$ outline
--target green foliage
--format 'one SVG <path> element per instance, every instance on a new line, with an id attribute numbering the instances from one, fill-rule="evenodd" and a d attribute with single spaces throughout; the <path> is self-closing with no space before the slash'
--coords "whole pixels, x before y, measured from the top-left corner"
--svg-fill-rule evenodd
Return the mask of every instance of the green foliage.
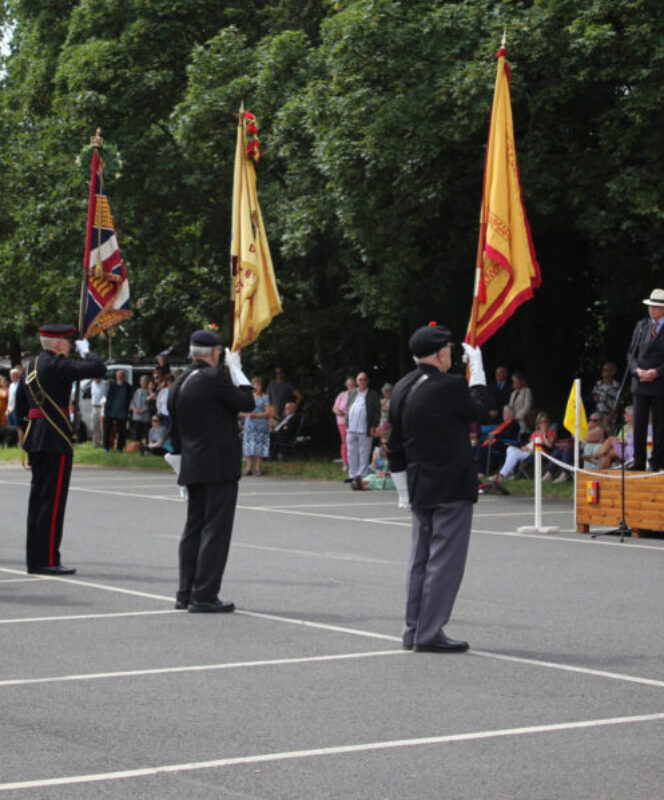
<path id="1" fill-rule="evenodd" d="M 242 102 L 257 115 L 264 157 L 258 169 L 258 189 L 285 310 L 244 355 L 250 369 L 267 376 L 279 360 L 305 392 L 311 423 L 334 434 L 328 401 L 349 370 L 370 366 L 377 383 L 409 368 L 405 343 L 410 330 L 432 318 L 446 321 L 461 338 L 469 316 L 484 152 L 495 77 L 494 52 L 506 27 L 518 153 L 526 204 L 543 276 L 543 287 L 485 347 L 488 365 L 502 361 L 527 372 L 538 404 L 557 413 L 576 373 L 592 379 L 601 359 L 620 360 L 642 298 L 661 282 L 664 224 L 661 87 L 664 82 L 664 6 L 657 0 L 465 0 L 185 0 L 171 4 L 145 0 L 3 0 L 0 21 L 14 25 L 12 50 L 0 79 L 0 283 L 5 309 L 0 339 L 28 342 L 36 323 L 46 318 L 76 319 L 88 189 L 73 160 L 96 128 L 123 154 L 123 171 L 106 185 L 130 279 L 135 315 L 113 342 L 118 356 L 184 346 L 190 329 L 212 319 L 228 325 L 230 207 L 237 110 Z"/>

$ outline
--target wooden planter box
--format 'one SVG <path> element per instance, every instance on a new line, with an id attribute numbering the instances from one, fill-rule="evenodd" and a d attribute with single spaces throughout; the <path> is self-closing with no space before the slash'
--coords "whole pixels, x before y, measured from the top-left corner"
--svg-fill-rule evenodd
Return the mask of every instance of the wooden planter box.
<path id="1" fill-rule="evenodd" d="M 605 527 L 618 527 L 622 516 L 621 497 L 621 478 L 619 470 L 603 470 L 591 473 L 581 471 L 578 475 L 576 510 L 577 532 L 588 533 L 591 525 L 599 525 Z M 649 530 L 664 531 L 664 474 L 641 479 L 630 477 L 641 474 L 652 475 L 649 473 L 627 472 L 625 482 L 625 522 L 633 531 L 633 535 L 638 537 L 640 533 Z M 592 480 L 598 483 L 598 503 L 588 503 L 588 485 Z"/>

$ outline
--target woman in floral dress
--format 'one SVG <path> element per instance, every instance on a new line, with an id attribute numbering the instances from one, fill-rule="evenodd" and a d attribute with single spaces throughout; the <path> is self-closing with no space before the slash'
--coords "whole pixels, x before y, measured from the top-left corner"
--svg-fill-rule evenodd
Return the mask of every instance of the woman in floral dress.
<path id="1" fill-rule="evenodd" d="M 263 393 L 263 385 L 261 377 L 254 377 L 251 381 L 254 390 L 255 410 L 249 413 L 242 414 L 244 418 L 243 441 L 243 455 L 247 460 L 246 475 L 262 476 L 262 459 L 269 456 L 270 442 L 269 420 L 270 416 L 270 407 L 268 394 Z"/>

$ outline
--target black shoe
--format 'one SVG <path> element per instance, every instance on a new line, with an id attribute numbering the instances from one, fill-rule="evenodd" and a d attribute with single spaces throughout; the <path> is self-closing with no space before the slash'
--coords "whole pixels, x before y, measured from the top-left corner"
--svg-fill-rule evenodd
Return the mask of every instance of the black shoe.
<path id="1" fill-rule="evenodd" d="M 187 610 L 189 605 L 189 600 L 182 600 L 176 599 L 175 606 L 173 607 L 177 610 Z"/>
<path id="2" fill-rule="evenodd" d="M 235 611 L 235 605 L 231 602 L 224 602 L 218 599 L 213 602 L 208 602 L 192 601 L 188 606 L 189 613 L 229 613 Z"/>
<path id="3" fill-rule="evenodd" d="M 39 574 L 55 576 L 71 575 L 76 574 L 76 568 L 70 568 L 60 565 L 56 565 L 54 566 L 47 566 L 28 568 L 28 574 Z"/>
<path id="4" fill-rule="evenodd" d="M 645 465 L 639 465 L 635 463 L 633 464 L 625 467 L 626 472 L 627 471 L 645 471 Z"/>
<path id="5" fill-rule="evenodd" d="M 441 636 L 434 642 L 427 644 L 416 644 L 414 647 L 415 652 L 447 653 L 454 652 L 463 652 L 468 650 L 469 646 L 468 642 L 455 640 L 449 638 L 442 633 Z"/>
<path id="6" fill-rule="evenodd" d="M 345 483 L 352 483 L 354 479 L 350 477 L 345 477 L 343 481 Z"/>
<path id="7" fill-rule="evenodd" d="M 406 651 L 412 651 L 413 649 L 413 644 L 404 642 L 402 644 L 402 649 Z"/>

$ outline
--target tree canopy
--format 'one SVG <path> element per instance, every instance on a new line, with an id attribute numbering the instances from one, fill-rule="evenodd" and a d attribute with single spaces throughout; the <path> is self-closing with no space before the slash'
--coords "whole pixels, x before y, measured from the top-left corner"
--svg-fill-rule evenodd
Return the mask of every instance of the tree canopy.
<path id="1" fill-rule="evenodd" d="M 558 411 L 575 375 L 595 380 L 601 359 L 622 363 L 630 329 L 652 287 L 660 286 L 664 228 L 661 87 L 664 81 L 664 8 L 658 0 L 609 0 L 581 3 L 570 0 L 183 0 L 171 4 L 145 0 L 3 0 L 0 22 L 14 31 L 0 78 L 0 285 L 4 306 L 0 339 L 15 351 L 33 341 L 36 324 L 46 318 L 76 320 L 88 190 L 74 159 L 98 126 L 122 154 L 123 171 L 107 188 L 130 280 L 135 315 L 114 338 L 116 355 L 153 354 L 172 344 L 183 349 L 190 330 L 212 320 L 228 328 L 230 210 L 236 113 L 242 101 L 258 118 L 264 158 L 258 172 L 258 190 L 285 310 L 245 354 L 249 371 L 264 372 L 281 362 L 327 415 L 330 395 L 348 372 L 368 367 L 377 378 L 395 379 L 408 367 L 407 334 L 432 319 L 447 323 L 461 340 L 470 312 L 484 155 L 496 66 L 494 53 L 506 29 L 519 167 L 535 246 L 542 271 L 542 287 L 484 347 L 488 367 L 503 363 L 526 372 L 538 406 Z"/>

